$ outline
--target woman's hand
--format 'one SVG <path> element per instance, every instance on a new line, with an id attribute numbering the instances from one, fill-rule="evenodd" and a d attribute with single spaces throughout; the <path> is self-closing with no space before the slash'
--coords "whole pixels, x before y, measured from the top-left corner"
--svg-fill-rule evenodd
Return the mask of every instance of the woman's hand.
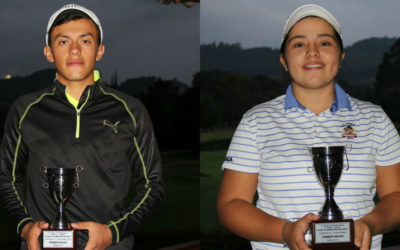
<path id="1" fill-rule="evenodd" d="M 371 241 L 371 229 L 368 224 L 363 221 L 360 219 L 361 220 L 356 220 L 354 224 L 355 235 L 354 244 L 362 250 L 368 250 L 370 249 Z"/>
<path id="2" fill-rule="evenodd" d="M 286 241 L 288 245 L 291 250 L 311 250 L 311 249 L 307 244 L 305 240 L 304 236 L 308 230 L 312 221 L 318 220 L 319 216 L 315 215 L 311 213 L 308 213 L 308 214 L 301 218 L 295 222 L 292 222 L 288 223 L 283 233 L 285 241 Z"/>

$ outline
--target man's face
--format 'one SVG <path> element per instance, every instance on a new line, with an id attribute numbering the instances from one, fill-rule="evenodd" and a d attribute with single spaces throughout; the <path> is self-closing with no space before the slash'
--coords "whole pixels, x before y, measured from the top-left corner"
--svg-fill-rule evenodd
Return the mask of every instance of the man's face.
<path id="1" fill-rule="evenodd" d="M 85 18 L 74 20 L 54 27 L 51 33 L 51 46 L 46 46 L 44 49 L 44 53 L 48 61 L 54 62 L 57 70 L 58 80 L 62 83 L 67 84 L 72 83 L 89 84 L 93 84 L 93 72 L 96 61 L 100 60 L 104 53 L 104 45 L 98 45 L 98 31 L 95 24 L 89 19 Z"/>

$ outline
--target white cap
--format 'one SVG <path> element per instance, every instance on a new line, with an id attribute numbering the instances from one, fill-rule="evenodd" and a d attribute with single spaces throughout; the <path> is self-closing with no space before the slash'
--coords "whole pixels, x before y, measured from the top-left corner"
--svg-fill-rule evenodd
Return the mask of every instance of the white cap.
<path id="1" fill-rule="evenodd" d="M 103 37 L 103 32 L 102 27 L 98 18 L 92 11 L 82 6 L 75 4 L 67 4 L 52 14 L 52 15 L 49 20 L 46 31 L 46 45 L 48 45 L 49 32 L 54 22 L 61 13 L 68 10 L 77 10 L 78 12 L 82 12 L 90 17 L 91 20 L 98 26 L 100 33 L 100 43 L 102 43 Z"/>
<path id="2" fill-rule="evenodd" d="M 283 30 L 283 35 L 281 43 L 283 43 L 285 38 L 287 34 L 294 25 L 300 20 L 306 17 L 313 16 L 321 18 L 328 22 L 335 29 L 337 33 L 341 36 L 341 30 L 340 26 L 338 22 L 332 14 L 325 9 L 320 6 L 313 4 L 305 4 L 307 5 L 303 5 L 298 8 L 291 14 L 287 20 Z"/>

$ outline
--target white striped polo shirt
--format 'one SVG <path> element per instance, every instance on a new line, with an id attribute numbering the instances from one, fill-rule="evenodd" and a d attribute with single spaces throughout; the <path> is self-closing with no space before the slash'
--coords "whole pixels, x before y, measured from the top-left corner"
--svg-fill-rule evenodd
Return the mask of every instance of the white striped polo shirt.
<path id="1" fill-rule="evenodd" d="M 358 219 L 370 212 L 374 207 L 373 199 L 376 192 L 376 166 L 389 166 L 400 162 L 400 139 L 397 131 L 391 121 L 380 107 L 371 103 L 358 100 L 347 95 L 339 85 L 335 84 L 336 98 L 331 108 L 317 115 L 303 107 L 293 96 L 291 85 L 287 90 L 286 94 L 256 106 L 245 113 L 233 137 L 222 168 L 243 172 L 258 174 L 258 183 L 257 187 L 258 197 L 257 206 L 270 215 L 292 221 L 299 219 L 309 212 L 318 214 L 325 199 L 325 194 L 314 173 L 310 173 L 306 170 L 313 165 L 311 157 L 304 148 L 310 147 L 343 145 L 347 147 L 349 170 L 343 170 L 341 178 L 335 190 L 334 199 L 342 210 L 345 218 Z M 270 242 L 258 242 L 251 242 L 253 249 L 282 249 L 284 245 Z M 372 240 L 372 249 L 381 249 L 382 235 L 375 235 Z M 306 240 L 310 241 L 311 235 L 307 231 Z"/>

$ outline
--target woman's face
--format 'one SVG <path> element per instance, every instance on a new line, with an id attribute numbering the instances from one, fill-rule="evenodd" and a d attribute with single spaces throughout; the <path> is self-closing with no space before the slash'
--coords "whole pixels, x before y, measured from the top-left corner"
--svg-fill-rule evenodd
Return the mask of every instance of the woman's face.
<path id="1" fill-rule="evenodd" d="M 301 20 L 294 25 L 289 33 L 288 38 L 286 43 L 285 56 L 281 55 L 280 60 L 282 64 L 288 71 L 292 79 L 292 84 L 307 89 L 315 89 L 322 88 L 334 83 L 334 79 L 338 72 L 340 64 L 344 57 L 344 52 L 341 53 L 339 43 L 336 38 L 333 27 L 323 19 L 315 17 L 308 17 Z"/>

